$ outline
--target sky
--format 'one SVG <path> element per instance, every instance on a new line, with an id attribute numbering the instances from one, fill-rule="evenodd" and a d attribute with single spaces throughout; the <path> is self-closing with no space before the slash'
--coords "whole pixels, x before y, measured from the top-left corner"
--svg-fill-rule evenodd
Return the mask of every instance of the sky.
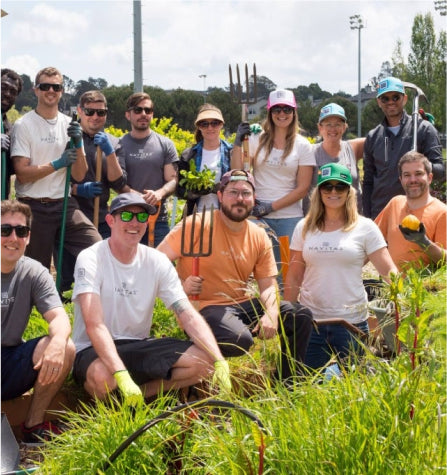
<path id="1" fill-rule="evenodd" d="M 211 87 L 229 87 L 228 65 L 232 65 L 234 76 L 237 63 L 243 75 L 246 63 L 250 73 L 256 63 L 257 75 L 269 77 L 280 89 L 318 83 L 322 89 L 333 93 L 342 91 L 355 95 L 358 88 L 358 30 L 350 30 L 349 16 L 360 14 L 366 27 L 361 30 L 361 85 L 366 85 L 371 78 L 378 75 L 383 62 L 391 59 L 398 40 L 402 41 L 404 57 L 408 57 L 413 21 L 416 14 L 432 12 L 437 34 L 446 28 L 446 17 L 435 10 L 433 1 L 391 0 L 383 1 L 301 0 L 274 0 L 266 1 L 244 0 L 141 0 L 142 24 L 143 84 L 167 89 L 183 89 L 202 90 Z M 47 66 L 54 66 L 75 82 L 89 77 L 104 78 L 110 86 L 128 84 L 134 81 L 133 50 L 133 0 L 27 1 L 23 0 L 2 0 L 0 7 L 9 14 L 1 19 L 1 65 L 34 78 L 38 70 Z"/>

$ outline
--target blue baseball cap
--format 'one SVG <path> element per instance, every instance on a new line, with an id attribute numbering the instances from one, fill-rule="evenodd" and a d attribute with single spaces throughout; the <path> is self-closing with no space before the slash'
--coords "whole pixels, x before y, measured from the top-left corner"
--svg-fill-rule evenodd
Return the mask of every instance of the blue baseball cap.
<path id="1" fill-rule="evenodd" d="M 330 103 L 325 106 L 320 110 L 319 123 L 320 123 L 325 119 L 328 117 L 332 116 L 336 116 L 342 118 L 346 123 L 347 119 L 345 113 L 344 108 L 335 103 Z"/>
<path id="2" fill-rule="evenodd" d="M 397 92 L 401 94 L 405 94 L 404 86 L 401 80 L 397 78 L 393 77 L 387 77 L 379 82 L 377 89 L 377 97 L 379 97 L 383 94 L 390 92 Z"/>
<path id="3" fill-rule="evenodd" d="M 133 192 L 118 194 L 112 201 L 110 207 L 110 215 L 121 209 L 128 206 L 138 206 L 144 209 L 147 213 L 151 215 L 156 214 L 157 208 L 152 205 L 147 203 L 140 194 Z"/>

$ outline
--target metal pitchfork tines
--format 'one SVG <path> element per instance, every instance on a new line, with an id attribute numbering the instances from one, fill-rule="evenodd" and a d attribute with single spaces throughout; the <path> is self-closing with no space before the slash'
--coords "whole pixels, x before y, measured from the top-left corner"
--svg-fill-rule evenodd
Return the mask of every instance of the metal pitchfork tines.
<path id="1" fill-rule="evenodd" d="M 197 245 L 195 247 L 196 232 L 197 206 L 194 206 L 193 213 L 191 219 L 189 242 L 189 246 L 187 245 L 186 226 L 187 210 L 185 205 L 182 220 L 181 245 L 181 255 L 184 257 L 193 257 L 192 274 L 194 276 L 199 276 L 199 258 L 211 255 L 212 249 L 213 222 L 214 214 L 214 208 L 211 204 L 210 211 L 210 217 L 208 245 L 206 250 L 204 250 L 205 242 L 204 236 L 205 232 L 205 219 L 207 210 L 203 206 L 201 217 L 199 237 Z M 199 295 L 190 296 L 191 300 L 199 300 Z M 197 252 L 194 248 L 198 248 Z"/>
<path id="2" fill-rule="evenodd" d="M 257 89 L 256 66 L 254 63 L 253 68 L 253 87 L 252 94 L 250 94 L 250 85 L 249 81 L 248 68 L 247 64 L 245 64 L 245 78 L 246 90 L 244 95 L 243 90 L 243 86 L 241 82 L 240 74 L 239 65 L 236 65 L 237 84 L 233 84 L 232 69 L 230 64 L 229 66 L 230 94 L 233 101 L 234 99 L 237 103 L 242 105 L 242 121 L 246 121 L 246 104 L 253 104 L 257 102 Z"/>
<path id="3" fill-rule="evenodd" d="M 229 67 L 230 93 L 232 100 L 236 100 L 238 104 L 242 104 L 242 122 L 247 122 L 247 105 L 256 103 L 257 99 L 257 89 L 256 66 L 254 63 L 253 68 L 253 90 L 251 95 L 250 92 L 250 87 L 248 71 L 248 67 L 245 63 L 245 76 L 246 90 L 244 95 L 243 92 L 243 86 L 241 82 L 240 75 L 239 66 L 236 64 L 237 85 L 233 84 L 232 69 L 230 64 Z M 246 136 L 242 144 L 242 149 L 243 167 L 245 171 L 250 171 L 251 166 L 250 162 L 248 136 Z"/>

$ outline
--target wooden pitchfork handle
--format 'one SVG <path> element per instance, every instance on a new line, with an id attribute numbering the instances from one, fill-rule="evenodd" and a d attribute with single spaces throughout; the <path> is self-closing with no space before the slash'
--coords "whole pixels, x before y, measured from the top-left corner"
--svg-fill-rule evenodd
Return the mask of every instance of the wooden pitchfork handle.
<path id="1" fill-rule="evenodd" d="M 102 172 L 102 151 L 99 145 L 97 145 L 96 152 L 96 176 L 95 178 L 97 182 L 101 182 Z M 94 197 L 94 202 L 93 223 L 97 230 L 99 225 L 99 219 L 100 195 Z"/>
<path id="2" fill-rule="evenodd" d="M 155 241 L 155 227 L 161 208 L 161 203 L 160 201 L 156 203 L 157 209 L 157 210 L 156 214 L 150 215 L 148 219 L 148 246 L 150 247 L 154 247 Z"/>
<path id="3" fill-rule="evenodd" d="M 242 145 L 242 149 L 243 167 L 244 171 L 246 171 L 250 172 L 251 167 L 249 151 L 249 140 L 248 136 L 244 138 Z"/>

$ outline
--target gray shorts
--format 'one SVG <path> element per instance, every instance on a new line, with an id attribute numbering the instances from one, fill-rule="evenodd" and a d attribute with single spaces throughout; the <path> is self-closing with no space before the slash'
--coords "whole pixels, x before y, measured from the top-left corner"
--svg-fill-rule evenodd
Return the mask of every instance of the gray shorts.
<path id="1" fill-rule="evenodd" d="M 114 341 L 117 351 L 119 355 L 134 381 L 139 385 L 146 383 L 151 380 L 157 380 L 162 379 L 167 380 L 171 379 L 172 367 L 180 357 L 184 353 L 194 344 L 191 341 L 181 340 L 173 338 L 151 338 L 143 340 L 127 339 Z M 88 368 L 94 360 L 98 358 L 97 354 L 93 347 L 89 347 L 77 353 L 74 364 L 73 373 L 74 379 L 78 384 L 83 385 L 86 379 L 86 375 Z"/>

